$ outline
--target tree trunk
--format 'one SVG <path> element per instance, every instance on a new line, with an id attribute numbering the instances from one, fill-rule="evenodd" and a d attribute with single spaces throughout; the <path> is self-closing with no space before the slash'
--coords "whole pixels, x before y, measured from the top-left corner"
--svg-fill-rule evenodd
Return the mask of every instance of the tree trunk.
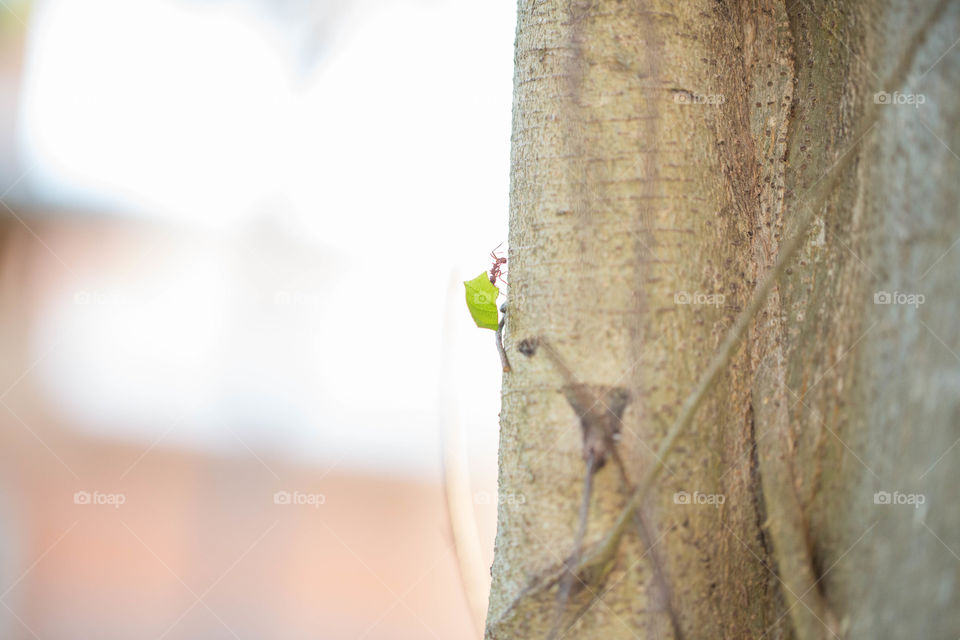
<path id="1" fill-rule="evenodd" d="M 504 375 L 501 428 L 499 521 L 486 635 L 490 638 L 956 638 L 960 631 L 960 511 L 950 495 L 960 478 L 960 333 L 955 275 L 960 267 L 960 156 L 960 45 L 960 6 L 944 0 L 898 5 L 858 2 L 520 0 L 517 28 L 506 346 L 514 369 Z M 658 463 L 658 449 L 717 350 L 793 237 L 802 240 L 736 348 L 671 450 L 622 539 L 607 535 L 623 518 L 633 485 Z M 583 553 L 590 567 L 576 571 L 578 512 L 588 473 L 581 430 L 596 415 L 617 416 L 614 391 L 628 393 L 616 450 L 625 465 L 626 485 L 612 458 L 593 475 Z"/>

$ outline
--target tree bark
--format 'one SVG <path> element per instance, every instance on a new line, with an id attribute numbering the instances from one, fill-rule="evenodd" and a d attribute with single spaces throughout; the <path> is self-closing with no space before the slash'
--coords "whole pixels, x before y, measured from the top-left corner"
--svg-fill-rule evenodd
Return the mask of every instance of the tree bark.
<path id="1" fill-rule="evenodd" d="M 547 638 L 561 618 L 559 638 L 952 638 L 960 634 L 960 510 L 951 499 L 960 449 L 960 333 L 953 276 L 960 265 L 960 156 L 960 45 L 960 7 L 945 0 L 900 5 L 847 2 L 567 1 L 520 0 L 517 25 L 506 347 L 514 370 L 504 375 L 501 429 L 499 521 L 486 635 L 490 638 Z M 594 474 L 583 549 L 594 561 L 559 607 L 565 564 L 574 549 L 586 472 L 581 427 L 584 410 L 570 397 L 575 383 L 593 390 L 600 405 L 611 388 L 628 393 L 616 449 L 634 483 L 656 463 L 656 450 L 722 341 L 794 235 L 803 242 L 674 449 L 661 460 L 664 470 L 637 510 L 646 526 L 632 527 L 616 545 L 605 544 L 631 493 L 611 463 Z M 875 492 L 915 497 L 907 504 L 875 504 Z M 913 104 L 875 102 L 875 93 L 914 95 Z M 924 295 L 923 303 L 901 296 L 884 305 L 883 292 Z M 520 343 L 549 345 L 556 358 L 541 348 L 520 355 Z"/>

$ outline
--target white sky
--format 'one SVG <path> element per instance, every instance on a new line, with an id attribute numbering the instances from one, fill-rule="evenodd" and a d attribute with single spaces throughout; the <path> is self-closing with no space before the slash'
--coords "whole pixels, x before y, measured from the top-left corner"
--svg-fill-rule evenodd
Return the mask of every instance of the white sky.
<path id="1" fill-rule="evenodd" d="M 485 463 L 495 459 L 500 372 L 491 332 L 472 328 L 458 287 L 448 313 L 449 279 L 466 280 L 488 267 L 487 253 L 506 237 L 512 66 L 515 2 L 389 1 L 356 10 L 333 35 L 316 64 L 305 69 L 282 29 L 249 4 L 191 3 L 168 0 L 46 0 L 33 13 L 21 112 L 21 149 L 37 198 L 52 203 L 105 208 L 183 226 L 188 239 L 173 255 L 160 255 L 148 273 L 116 273 L 81 285 L 94 301 L 85 305 L 68 298 L 52 303 L 34 339 L 37 355 L 58 344 L 38 368 L 52 403 L 96 433 L 237 451 L 269 449 L 317 461 L 432 474 L 437 468 L 438 394 L 442 356 L 452 365 L 470 450 Z M 306 246 L 326 268 L 304 280 L 250 276 L 248 246 L 257 246 L 264 218 L 276 234 Z M 267 248 L 259 258 L 282 274 L 283 251 Z M 440 349 L 444 326 L 457 335 L 452 351 Z"/>

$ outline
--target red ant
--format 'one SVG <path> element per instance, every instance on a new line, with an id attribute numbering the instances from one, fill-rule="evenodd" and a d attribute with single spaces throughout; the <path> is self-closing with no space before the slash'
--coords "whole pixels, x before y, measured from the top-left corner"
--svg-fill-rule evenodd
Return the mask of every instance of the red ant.
<path id="1" fill-rule="evenodd" d="M 498 256 L 496 252 L 503 243 L 501 243 L 491 252 L 490 256 L 494 261 L 489 274 L 490 283 L 495 285 L 498 279 L 505 284 L 509 284 L 502 278 L 501 265 L 505 265 L 507 262 L 507 258 Z"/>

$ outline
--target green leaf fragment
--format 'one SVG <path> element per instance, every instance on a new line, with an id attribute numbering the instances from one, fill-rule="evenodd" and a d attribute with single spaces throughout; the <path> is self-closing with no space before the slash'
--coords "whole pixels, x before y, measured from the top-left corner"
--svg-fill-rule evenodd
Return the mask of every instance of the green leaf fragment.
<path id="1" fill-rule="evenodd" d="M 498 288 L 490 282 L 488 274 L 484 272 L 472 280 L 464 282 L 466 293 L 466 302 L 471 315 L 478 327 L 496 330 L 498 326 L 498 310 L 496 304 L 499 293 Z"/>

